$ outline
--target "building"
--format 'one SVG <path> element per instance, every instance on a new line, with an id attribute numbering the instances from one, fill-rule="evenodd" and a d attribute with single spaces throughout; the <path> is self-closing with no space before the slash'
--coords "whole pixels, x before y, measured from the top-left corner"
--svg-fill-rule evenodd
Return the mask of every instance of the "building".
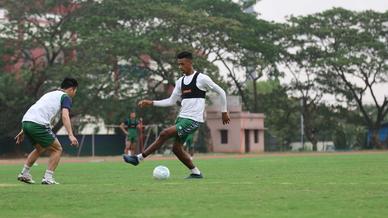
<path id="1" fill-rule="evenodd" d="M 207 108 L 206 113 L 207 118 L 206 119 L 211 133 L 213 148 L 213 152 L 237 153 L 264 152 L 264 114 L 258 113 L 253 113 L 242 111 L 240 97 L 236 96 L 228 96 L 228 110 L 230 113 L 231 120 L 229 125 L 223 125 L 221 120 L 220 103 L 218 97 L 211 97 L 212 105 Z"/>

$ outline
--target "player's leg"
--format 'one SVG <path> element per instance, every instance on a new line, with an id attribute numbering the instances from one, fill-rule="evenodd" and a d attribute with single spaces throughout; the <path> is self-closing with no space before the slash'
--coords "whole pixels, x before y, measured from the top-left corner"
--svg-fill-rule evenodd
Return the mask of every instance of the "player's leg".
<path id="1" fill-rule="evenodd" d="M 188 178 L 203 178 L 202 174 L 201 173 L 197 167 L 195 167 L 189 155 L 183 148 L 183 142 L 187 142 L 186 143 L 190 149 L 190 145 L 191 147 L 193 133 L 197 130 L 200 125 L 200 123 L 190 119 L 182 118 L 178 118 L 176 122 L 177 132 L 177 134 L 175 138 L 175 142 L 173 148 L 174 154 L 191 170 L 191 174 Z"/>
<path id="2" fill-rule="evenodd" d="M 36 161 L 40 156 L 41 154 L 45 152 L 45 148 L 44 148 L 38 144 L 35 144 L 34 146 L 35 148 L 28 156 L 21 172 L 18 176 L 18 180 L 29 184 L 33 184 L 36 182 L 32 179 L 32 175 L 30 173 L 30 169 Z"/>
<path id="3" fill-rule="evenodd" d="M 53 143 L 48 149 L 48 150 L 50 153 L 50 155 L 48 165 L 48 169 L 54 172 L 57 167 L 60 160 L 61 155 L 63 150 L 61 145 L 59 141 L 56 139 Z"/>
<path id="4" fill-rule="evenodd" d="M 25 182 L 31 184 L 35 183 L 32 178 L 31 174 L 30 173 L 30 169 L 39 157 L 41 153 L 45 152 L 46 148 L 45 143 L 49 141 L 46 140 L 52 140 L 55 138 L 50 134 L 49 133 L 49 129 L 45 126 L 32 122 L 25 121 L 22 124 L 23 131 L 25 135 L 29 140 L 31 143 L 35 148 L 29 155 L 26 160 L 23 168 L 21 173 L 18 175 L 17 179 L 20 181 Z"/>
<path id="5" fill-rule="evenodd" d="M 183 164 L 187 167 L 188 167 L 191 172 L 191 174 L 187 177 L 185 178 L 190 179 L 199 179 L 203 178 L 203 177 L 199 169 L 193 164 L 192 159 L 188 153 L 184 150 L 183 145 L 181 138 L 177 137 L 176 138 L 173 147 L 173 152 Z"/>
<path id="6" fill-rule="evenodd" d="M 128 140 L 130 139 L 126 140 L 125 146 L 124 153 L 125 154 L 131 155 L 132 154 L 130 148 L 130 144 L 132 143 Z"/>
<path id="7" fill-rule="evenodd" d="M 55 184 L 59 184 L 55 181 L 54 176 L 54 172 L 57 167 L 60 160 L 61 155 L 63 150 L 61 145 L 57 138 L 55 139 L 53 143 L 47 148 L 47 151 L 50 152 L 49 160 L 47 169 L 42 180 L 42 184 L 50 184 L 48 185 Z"/>
<path id="8" fill-rule="evenodd" d="M 35 148 L 28 156 L 25 162 L 25 166 L 26 165 L 29 167 L 33 166 L 33 165 L 40 156 L 40 155 L 46 151 L 47 150 L 38 144 L 37 145 L 36 143 Z"/>
<path id="9" fill-rule="evenodd" d="M 135 149 L 135 145 L 137 145 L 133 142 L 130 143 L 129 151 L 129 155 L 134 154 L 136 153 Z"/>
<path id="10" fill-rule="evenodd" d="M 194 154 L 193 145 L 193 134 L 191 134 L 187 137 L 186 142 L 186 146 L 187 150 L 186 150 L 190 155 L 191 161 Z"/>
<path id="11" fill-rule="evenodd" d="M 191 159 L 193 159 L 194 153 L 194 146 L 193 145 L 189 148 L 189 152 Z"/>
<path id="12" fill-rule="evenodd" d="M 155 141 L 149 146 L 140 154 L 136 156 L 131 155 L 133 156 L 125 155 L 123 157 L 125 162 L 129 163 L 136 166 L 141 161 L 149 155 L 153 153 L 161 147 L 168 139 L 177 135 L 175 126 L 173 126 L 163 130 Z"/>
<path id="13" fill-rule="evenodd" d="M 131 154 L 128 155 L 135 154 L 136 152 L 136 145 L 137 137 L 135 136 L 133 136 L 130 141 L 130 145 L 129 149 L 131 153 Z"/>
<path id="14" fill-rule="evenodd" d="M 173 145 L 172 151 L 178 158 L 182 163 L 190 169 L 191 169 L 195 168 L 194 164 L 193 164 L 191 159 L 188 153 L 184 150 L 183 143 L 176 139 Z"/>
<path id="15" fill-rule="evenodd" d="M 144 158 L 153 153 L 157 150 L 170 138 L 176 136 L 177 132 L 176 131 L 176 127 L 174 126 L 168 128 L 163 130 L 155 141 L 149 146 L 145 150 L 142 154 Z"/>

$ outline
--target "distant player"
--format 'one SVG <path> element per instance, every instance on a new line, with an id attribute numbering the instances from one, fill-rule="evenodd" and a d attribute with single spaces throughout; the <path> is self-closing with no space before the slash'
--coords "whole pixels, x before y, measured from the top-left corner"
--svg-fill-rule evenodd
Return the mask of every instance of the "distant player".
<path id="1" fill-rule="evenodd" d="M 188 154 L 183 150 L 183 144 L 188 136 L 190 134 L 196 131 L 200 124 L 204 122 L 203 116 L 205 107 L 205 98 L 207 90 L 212 90 L 218 93 L 221 99 L 222 105 L 221 104 L 222 120 L 223 124 L 229 123 L 230 119 L 227 110 L 226 94 L 223 89 L 213 82 L 210 77 L 194 70 L 192 64 L 193 55 L 189 52 L 182 52 L 177 55 L 177 61 L 180 69 L 183 73 L 185 75 L 177 80 L 172 95 L 167 99 L 157 101 L 147 100 L 141 100 L 138 104 L 141 108 L 149 106 L 153 106 L 164 107 L 176 105 L 177 100 L 181 100 L 181 109 L 174 126 L 172 126 L 163 130 L 155 141 L 142 153 L 136 156 L 132 155 L 124 155 L 123 157 L 126 162 L 136 166 L 145 158 L 157 150 L 170 138 L 175 138 L 172 151 L 184 165 L 190 169 L 191 173 L 187 178 L 203 178 L 203 176 L 198 168 L 193 163 Z"/>
<path id="2" fill-rule="evenodd" d="M 139 124 L 140 124 L 139 120 L 136 119 L 136 114 L 135 112 L 131 112 L 129 118 L 128 118 L 123 122 L 120 125 L 121 130 L 127 135 L 126 139 L 126 143 L 124 151 L 124 154 L 126 154 L 130 155 L 135 154 L 136 143 L 138 140 L 138 129 L 140 128 Z"/>
<path id="3" fill-rule="evenodd" d="M 49 92 L 41 97 L 35 104 L 30 107 L 23 117 L 22 122 L 22 130 L 15 138 L 18 145 L 24 140 L 24 134 L 28 137 L 35 148 L 29 155 L 20 174 L 16 177 L 20 181 L 31 184 L 35 183 L 30 173 L 30 169 L 43 152 L 49 152 L 49 160 L 47 169 L 42 180 L 42 184 L 52 185 L 53 184 L 58 184 L 54 178 L 54 172 L 60 160 L 62 150 L 62 146 L 51 129 L 50 124 L 53 118 L 60 112 L 63 124 L 67 131 L 71 145 L 77 146 L 78 142 L 73 133 L 69 113 L 72 106 L 72 102 L 71 98 L 75 96 L 79 82 L 72 78 L 65 78 L 61 84 L 61 88 L 55 91 Z"/>
<path id="4" fill-rule="evenodd" d="M 184 143 L 184 146 L 186 150 L 190 155 L 190 158 L 193 159 L 194 153 L 194 148 L 193 137 L 194 133 L 192 133 L 188 135 Z"/>

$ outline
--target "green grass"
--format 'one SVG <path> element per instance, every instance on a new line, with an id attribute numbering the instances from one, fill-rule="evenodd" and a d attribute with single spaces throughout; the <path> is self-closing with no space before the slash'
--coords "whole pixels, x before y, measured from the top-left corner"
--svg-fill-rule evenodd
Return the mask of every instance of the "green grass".
<path id="1" fill-rule="evenodd" d="M 382 153 L 356 154 L 310 156 L 263 156 L 252 158 L 233 159 L 233 158 L 199 160 L 195 161 L 206 177 L 202 180 L 183 180 L 188 173 L 178 160 L 148 160 L 136 167 L 119 162 L 81 163 L 61 163 L 56 173 L 56 179 L 63 184 L 57 186 L 29 185 L 16 182 L 16 175 L 21 170 L 21 165 L 0 165 L 0 217 L 172 217 L 350 217 L 388 217 L 388 154 Z M 165 165 L 172 171 L 170 179 L 163 181 L 154 180 L 151 175 L 154 167 L 160 164 Z M 32 170 L 35 180 L 39 182 L 46 165 L 41 164 Z"/>

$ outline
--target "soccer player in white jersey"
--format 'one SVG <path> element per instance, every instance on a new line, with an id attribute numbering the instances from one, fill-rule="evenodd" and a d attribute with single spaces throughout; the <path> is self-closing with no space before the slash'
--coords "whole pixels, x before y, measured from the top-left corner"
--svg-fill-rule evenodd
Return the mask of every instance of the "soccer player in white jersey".
<path id="1" fill-rule="evenodd" d="M 191 171 L 187 179 L 201 179 L 203 176 L 199 169 L 194 165 L 188 153 L 184 151 L 183 144 L 188 136 L 188 135 L 196 131 L 200 125 L 204 120 L 205 98 L 207 90 L 212 90 L 219 94 L 222 103 L 220 109 L 222 113 L 222 120 L 223 124 L 229 124 L 230 118 L 227 109 L 226 95 L 223 89 L 213 82 L 210 77 L 194 70 L 192 64 L 193 55 L 189 52 L 182 52 L 177 55 L 178 66 L 184 75 L 176 81 L 175 87 L 171 96 L 167 99 L 157 101 L 149 100 L 141 100 L 138 104 L 141 108 L 154 105 L 152 106 L 164 107 L 176 105 L 177 100 L 181 100 L 181 109 L 174 126 L 172 126 L 163 130 L 158 137 L 143 153 L 136 155 L 123 155 L 124 161 L 136 166 L 149 155 L 161 147 L 164 142 L 170 138 L 174 137 L 173 152 L 184 165 Z"/>
<path id="2" fill-rule="evenodd" d="M 78 142 L 73 133 L 69 113 L 72 106 L 71 98 L 75 96 L 79 82 L 72 78 L 65 78 L 62 83 L 60 89 L 55 91 L 49 92 L 42 96 L 35 104 L 30 107 L 23 117 L 22 122 L 22 129 L 19 134 L 15 137 L 17 144 L 22 143 L 25 134 L 29 139 L 35 148 L 29 155 L 20 174 L 17 177 L 18 180 L 29 184 L 33 184 L 35 183 L 30 173 L 30 169 L 43 152 L 49 152 L 49 160 L 47 169 L 42 180 L 42 184 L 52 185 L 53 184 L 60 184 L 55 181 L 53 174 L 59 162 L 62 151 L 62 146 L 51 129 L 50 125 L 53 118 L 60 112 L 62 118 L 63 124 L 67 130 L 69 139 L 72 146 L 77 146 Z"/>

